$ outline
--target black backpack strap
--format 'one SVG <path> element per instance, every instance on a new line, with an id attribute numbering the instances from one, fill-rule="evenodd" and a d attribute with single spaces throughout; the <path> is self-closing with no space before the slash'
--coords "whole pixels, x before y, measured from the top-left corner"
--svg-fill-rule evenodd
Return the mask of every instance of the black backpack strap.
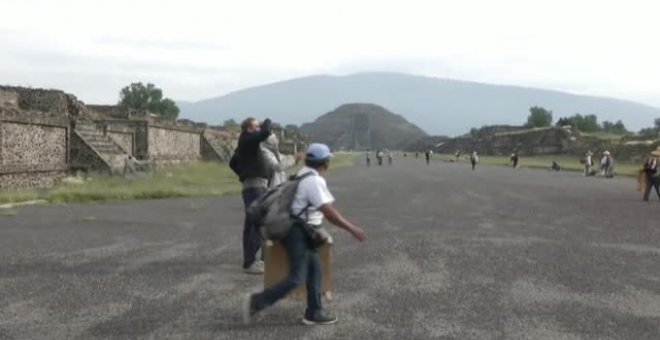
<path id="1" fill-rule="evenodd" d="M 308 212 L 308 210 L 312 205 L 313 204 L 309 203 L 297 214 L 293 214 L 291 211 L 291 215 L 295 218 L 293 219 L 300 219 L 300 218 L 303 214 Z M 304 179 L 311 176 L 314 176 L 314 173 L 310 171 L 300 176 L 297 176 L 292 179 L 298 182 L 298 184 Z M 296 190 L 297 192 L 297 187 Z"/>

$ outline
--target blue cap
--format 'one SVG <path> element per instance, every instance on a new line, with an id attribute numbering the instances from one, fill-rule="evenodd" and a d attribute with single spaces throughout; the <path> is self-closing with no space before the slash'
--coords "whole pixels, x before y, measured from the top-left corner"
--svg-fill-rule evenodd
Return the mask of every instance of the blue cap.
<path id="1" fill-rule="evenodd" d="M 316 161 L 325 160 L 334 156 L 327 145 L 319 143 L 313 143 L 309 145 L 306 154 L 306 159 Z"/>

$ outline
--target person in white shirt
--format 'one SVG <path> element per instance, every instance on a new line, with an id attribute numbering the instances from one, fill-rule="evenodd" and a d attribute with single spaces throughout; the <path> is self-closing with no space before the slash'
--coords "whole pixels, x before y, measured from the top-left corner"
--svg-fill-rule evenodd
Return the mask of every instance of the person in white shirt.
<path id="1" fill-rule="evenodd" d="M 272 188 L 286 181 L 286 174 L 284 165 L 282 162 L 282 157 L 279 151 L 279 142 L 275 134 L 271 134 L 265 141 L 261 142 L 261 152 L 264 159 L 264 162 L 270 174 L 270 178 L 268 180 L 268 188 Z"/>
<path id="2" fill-rule="evenodd" d="M 470 156 L 471 166 L 473 171 L 475 171 L 477 163 L 478 163 L 478 155 L 476 151 L 473 151 Z"/>
<path id="3" fill-rule="evenodd" d="M 305 230 L 304 224 L 314 227 L 320 227 L 325 217 L 332 223 L 353 235 L 360 242 L 367 240 L 364 231 L 347 220 L 333 207 L 334 198 L 328 189 L 326 182 L 323 176 L 329 167 L 332 154 L 326 145 L 314 143 L 309 146 L 305 159 L 305 167 L 298 172 L 297 177 L 308 176 L 300 180 L 291 208 L 292 216 L 300 216 L 299 221 L 295 223 L 289 232 L 281 241 L 287 253 L 290 263 L 289 275 L 284 279 L 259 293 L 246 295 L 243 306 L 243 317 L 246 324 L 250 322 L 253 316 L 257 313 L 272 305 L 287 295 L 303 282 L 306 282 L 307 294 L 307 305 L 302 322 L 307 325 L 334 324 L 338 319 L 324 310 L 322 305 L 321 292 L 322 273 L 320 259 L 315 245 Z"/>
<path id="4" fill-rule="evenodd" d="M 585 156 L 584 163 L 585 168 L 584 175 L 587 176 L 591 176 L 592 174 L 592 166 L 594 165 L 593 160 L 593 153 L 590 151 L 588 151 Z"/>

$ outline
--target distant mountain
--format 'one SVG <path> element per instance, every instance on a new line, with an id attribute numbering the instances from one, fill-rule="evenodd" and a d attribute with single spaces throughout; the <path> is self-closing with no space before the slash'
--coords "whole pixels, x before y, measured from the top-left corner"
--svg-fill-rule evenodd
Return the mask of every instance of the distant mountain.
<path id="1" fill-rule="evenodd" d="M 305 134 L 309 134 L 313 141 L 328 144 L 332 149 L 361 150 L 385 148 L 392 149 L 401 149 L 413 142 L 427 136 L 425 132 L 415 125 L 410 123 L 404 118 L 391 112 L 380 106 L 371 104 L 345 104 L 330 112 L 325 114 L 312 123 L 303 124 L 301 128 Z"/>
<path id="2" fill-rule="evenodd" d="M 277 122 L 299 124 L 310 121 L 342 104 L 354 102 L 378 104 L 398 113 L 430 134 L 459 135 L 474 127 L 493 124 L 522 124 L 526 119 L 530 107 L 535 105 L 542 106 L 553 111 L 555 119 L 577 113 L 598 115 L 600 121 L 607 120 L 614 121 L 621 119 L 630 128 L 637 130 L 643 127 L 651 126 L 654 118 L 660 117 L 660 109 L 634 102 L 602 97 L 583 96 L 541 89 L 494 85 L 392 73 L 364 73 L 347 76 L 310 76 L 241 90 L 222 96 L 194 103 L 180 102 L 181 117 L 216 124 L 232 118 L 237 120 L 250 115 L 260 118 L 271 117 Z"/>

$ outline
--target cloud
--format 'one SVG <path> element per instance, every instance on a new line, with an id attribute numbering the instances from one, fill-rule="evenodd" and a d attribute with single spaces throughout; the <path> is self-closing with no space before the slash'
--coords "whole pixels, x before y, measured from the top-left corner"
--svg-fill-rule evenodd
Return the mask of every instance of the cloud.
<path id="1" fill-rule="evenodd" d="M 0 23 L 0 78 L 3 82 L 30 83 L 34 86 L 56 84 L 95 101 L 114 101 L 117 89 L 109 89 L 107 84 L 146 79 L 166 88 L 173 98 L 199 99 L 273 81 L 319 73 L 336 74 L 370 71 L 393 71 L 492 83 L 544 87 L 587 94 L 619 96 L 631 99 L 660 102 L 656 81 L 660 78 L 660 46 L 655 42 L 660 23 L 656 18 L 660 5 L 650 0 L 613 1 L 608 0 L 556 1 L 488 0 L 444 1 L 410 0 L 406 1 L 338 0 L 331 2 L 314 2 L 299 0 L 263 1 L 250 0 L 232 1 L 191 0 L 187 1 L 126 0 L 104 1 L 65 0 L 59 1 L 22 0 L 14 1 L 0 0 L 4 15 Z"/>

